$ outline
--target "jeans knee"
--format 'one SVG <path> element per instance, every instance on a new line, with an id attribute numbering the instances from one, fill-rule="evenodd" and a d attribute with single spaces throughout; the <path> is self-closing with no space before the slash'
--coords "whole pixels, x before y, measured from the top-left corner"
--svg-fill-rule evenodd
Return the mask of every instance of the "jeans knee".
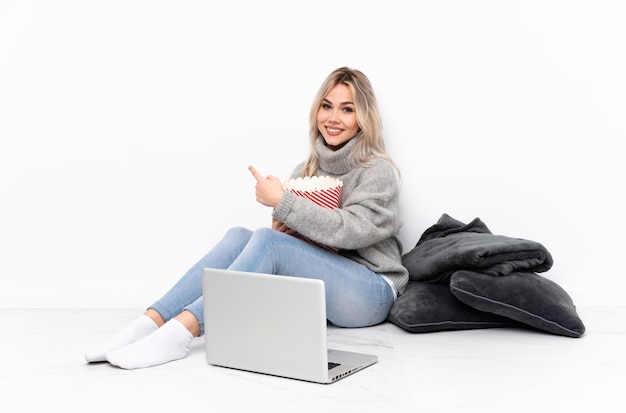
<path id="1" fill-rule="evenodd" d="M 226 232 L 225 237 L 232 238 L 239 238 L 244 237 L 249 238 L 249 237 L 252 232 L 252 231 L 246 228 L 242 227 L 232 227 Z"/>
<path id="2" fill-rule="evenodd" d="M 251 235 L 249 244 L 259 251 L 264 250 L 271 245 L 275 248 L 279 243 L 277 242 L 284 234 L 267 227 L 263 227 L 256 230 Z"/>
<path id="3" fill-rule="evenodd" d="M 278 232 L 270 228 L 264 227 L 255 230 L 254 233 L 254 237 L 260 237 L 263 239 L 267 239 L 272 237 Z"/>

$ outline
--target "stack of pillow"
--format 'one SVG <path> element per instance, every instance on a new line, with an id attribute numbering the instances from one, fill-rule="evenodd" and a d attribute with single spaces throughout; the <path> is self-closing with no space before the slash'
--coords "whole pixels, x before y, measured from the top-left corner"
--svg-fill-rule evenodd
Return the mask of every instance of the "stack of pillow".
<path id="1" fill-rule="evenodd" d="M 548 271 L 553 263 L 552 256 L 544 246 L 538 242 L 492 234 L 485 224 L 478 218 L 466 225 L 444 213 L 437 223 L 425 231 L 413 249 L 402 257 L 403 264 L 409 271 L 410 280 L 406 290 L 396 301 L 388 318 L 390 322 L 410 332 L 417 333 L 515 326 L 526 327 L 553 334 L 576 338 L 584 335 L 585 327 L 569 294 L 556 283 L 538 274 Z"/>

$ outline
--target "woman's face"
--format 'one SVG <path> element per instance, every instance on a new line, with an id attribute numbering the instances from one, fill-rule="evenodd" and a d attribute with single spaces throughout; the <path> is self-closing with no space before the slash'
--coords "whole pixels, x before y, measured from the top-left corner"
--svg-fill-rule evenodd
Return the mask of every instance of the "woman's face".
<path id="1" fill-rule="evenodd" d="M 325 96 L 317 112 L 317 126 L 327 145 L 330 149 L 337 150 L 343 146 L 358 133 L 359 129 L 357 121 L 356 110 L 352 98 L 352 94 L 349 88 L 342 84 L 338 84 Z"/>

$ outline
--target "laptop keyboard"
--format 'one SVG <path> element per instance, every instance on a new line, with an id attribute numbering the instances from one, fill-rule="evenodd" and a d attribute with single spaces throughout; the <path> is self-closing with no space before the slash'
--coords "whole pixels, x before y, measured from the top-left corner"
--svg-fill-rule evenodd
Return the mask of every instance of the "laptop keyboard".
<path id="1" fill-rule="evenodd" d="M 328 362 L 328 370 L 332 370 L 331 369 L 340 365 L 340 363 Z"/>

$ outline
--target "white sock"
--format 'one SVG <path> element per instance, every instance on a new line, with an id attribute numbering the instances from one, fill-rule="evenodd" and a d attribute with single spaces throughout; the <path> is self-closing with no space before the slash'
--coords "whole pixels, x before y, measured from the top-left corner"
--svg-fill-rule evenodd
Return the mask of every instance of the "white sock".
<path id="1" fill-rule="evenodd" d="M 152 334 L 127 346 L 110 351 L 106 356 L 107 360 L 113 365 L 117 366 L 124 369 L 135 369 L 155 366 L 186 357 L 189 352 L 191 343 L 193 336 L 178 320 L 172 319 Z"/>
<path id="2" fill-rule="evenodd" d="M 125 346 L 145 337 L 158 329 L 157 324 L 149 317 L 145 315 L 142 315 L 119 332 L 102 346 L 94 350 L 85 353 L 85 358 L 87 362 L 101 362 L 106 361 L 106 354 L 110 351 Z"/>

